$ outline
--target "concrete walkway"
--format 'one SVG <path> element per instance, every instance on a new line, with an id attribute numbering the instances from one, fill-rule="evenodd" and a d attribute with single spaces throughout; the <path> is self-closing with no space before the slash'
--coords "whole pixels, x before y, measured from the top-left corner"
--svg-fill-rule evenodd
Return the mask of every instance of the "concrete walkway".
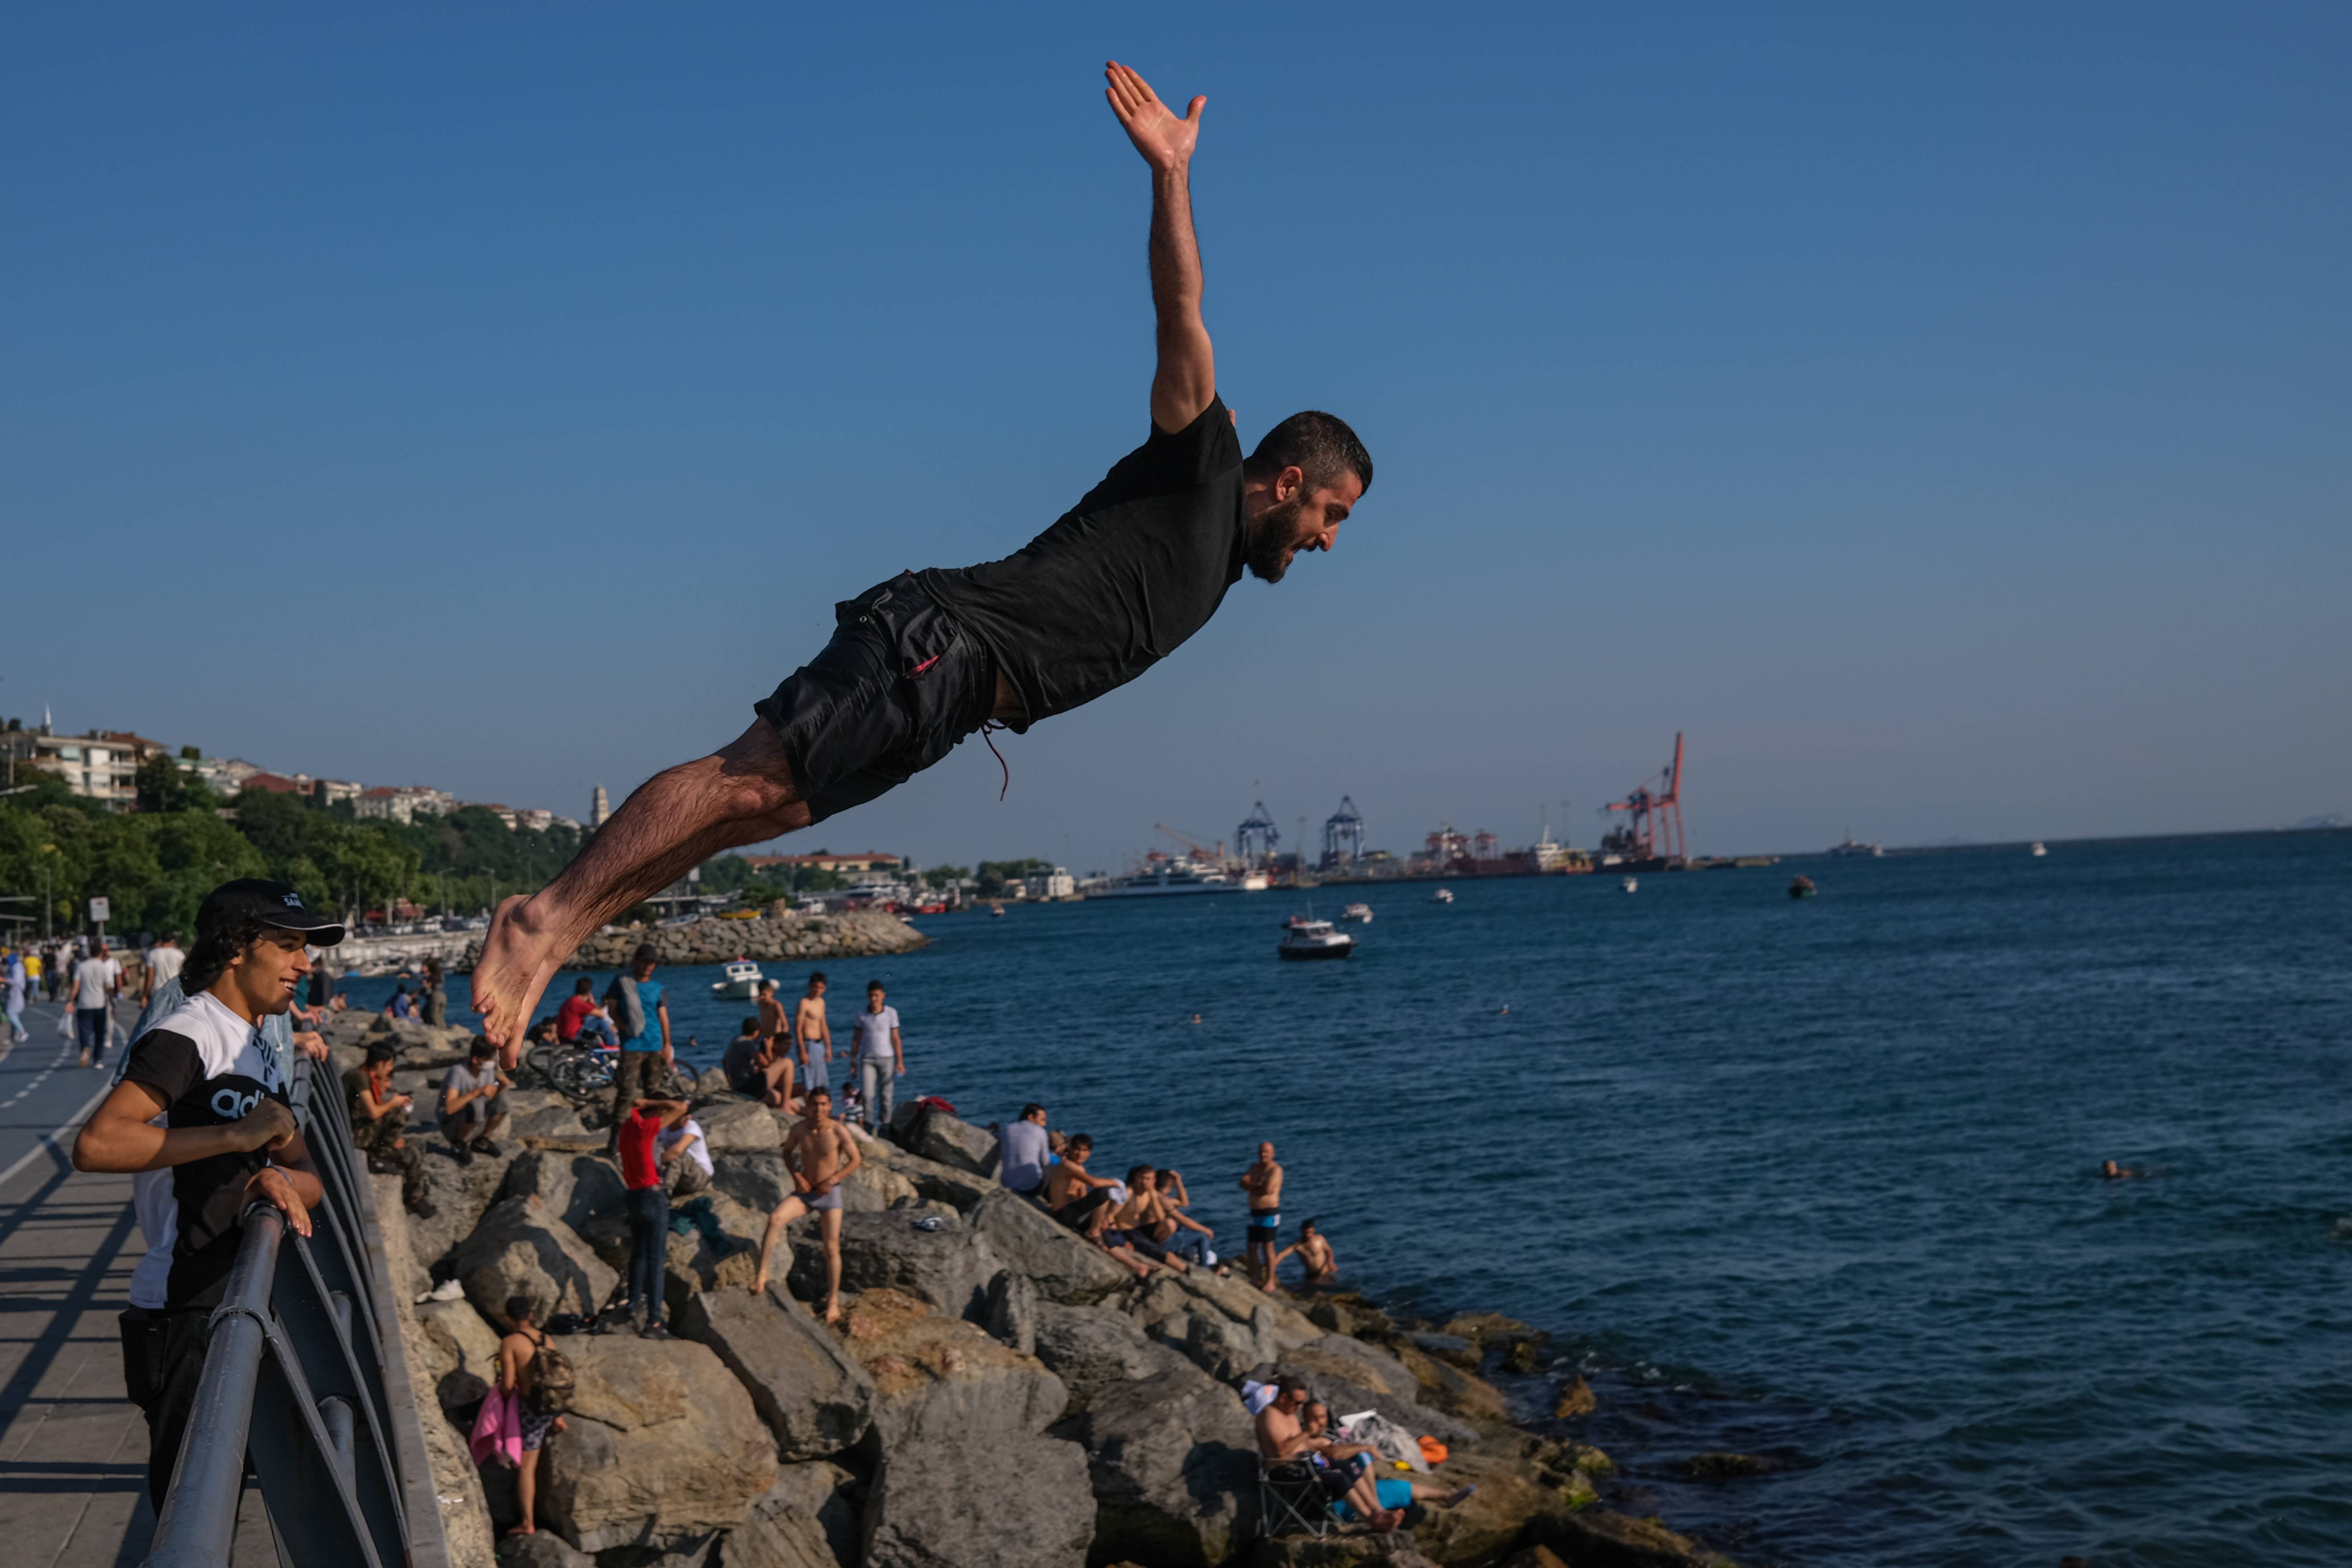
<path id="1" fill-rule="evenodd" d="M 25 1015 L 32 1037 L 0 1061 L 0 1559 L 15 1568 L 106 1568 L 142 1561 L 154 1526 L 146 1491 L 147 1424 L 124 1395 L 117 1316 L 126 1304 L 130 1276 L 145 1246 L 131 1206 L 131 1177 L 76 1173 L 68 1160 L 73 1130 L 110 1082 L 111 1074 L 75 1068 L 76 1047 L 55 1037 L 56 1010 L 37 1003 Z M 257 1564 L 276 1561 L 255 1493 L 249 1489 L 238 1537 L 237 1561 Z M 125 1028 L 136 1016 L 133 1008 L 119 1016 Z"/>

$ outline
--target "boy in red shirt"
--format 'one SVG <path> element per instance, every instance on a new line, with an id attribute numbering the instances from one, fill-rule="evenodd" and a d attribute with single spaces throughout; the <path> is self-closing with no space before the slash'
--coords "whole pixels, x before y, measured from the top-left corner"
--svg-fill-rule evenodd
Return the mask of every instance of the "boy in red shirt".
<path id="1" fill-rule="evenodd" d="M 656 1146 L 659 1133 L 686 1121 L 691 1108 L 684 1100 L 650 1099 L 635 1101 L 617 1130 L 616 1141 L 626 1194 L 626 1213 L 633 1249 L 627 1273 L 627 1311 L 633 1321 L 641 1319 L 640 1337 L 660 1340 L 671 1337 L 662 1323 L 669 1216 L 668 1194 L 662 1179 Z"/>
<path id="2" fill-rule="evenodd" d="M 592 977 L 583 976 L 576 983 L 574 994 L 562 1005 L 557 1015 L 559 1041 L 568 1045 L 578 1043 L 583 1022 L 596 1007 Z"/>

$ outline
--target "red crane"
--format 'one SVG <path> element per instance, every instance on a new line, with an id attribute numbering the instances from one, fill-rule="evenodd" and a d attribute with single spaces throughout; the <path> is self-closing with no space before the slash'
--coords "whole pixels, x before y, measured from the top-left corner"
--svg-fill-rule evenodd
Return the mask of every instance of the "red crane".
<path id="1" fill-rule="evenodd" d="M 1603 806 L 1603 811 L 1629 813 L 1629 824 L 1605 839 L 1603 847 L 1670 864 L 1685 858 L 1685 847 L 1679 805 L 1679 785 L 1683 757 L 1683 735 L 1677 731 L 1673 758 L 1667 767 L 1629 793 L 1627 797 Z"/>

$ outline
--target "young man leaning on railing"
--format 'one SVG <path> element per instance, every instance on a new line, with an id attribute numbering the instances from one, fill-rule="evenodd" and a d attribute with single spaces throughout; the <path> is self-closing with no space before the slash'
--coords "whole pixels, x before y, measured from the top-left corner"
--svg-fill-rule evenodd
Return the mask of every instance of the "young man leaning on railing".
<path id="1" fill-rule="evenodd" d="M 208 1315 L 220 1303 L 241 1239 L 243 1213 L 254 1201 L 274 1205 L 301 1236 L 310 1234 L 310 1207 L 322 1202 L 322 1191 L 289 1102 L 286 1064 L 264 1035 L 263 1019 L 287 1012 L 311 967 L 305 948 L 334 946 L 345 934 L 340 920 L 307 910 L 295 889 L 262 879 L 240 879 L 214 889 L 199 910 L 195 941 L 180 978 L 188 999 L 135 1041 L 123 1078 L 77 1136 L 72 1157 L 79 1171 L 129 1173 L 172 1169 L 173 1243 L 160 1342 L 150 1356 L 126 1345 L 126 1382 L 151 1424 L 149 1492 L 160 1510 L 203 1372 Z"/>

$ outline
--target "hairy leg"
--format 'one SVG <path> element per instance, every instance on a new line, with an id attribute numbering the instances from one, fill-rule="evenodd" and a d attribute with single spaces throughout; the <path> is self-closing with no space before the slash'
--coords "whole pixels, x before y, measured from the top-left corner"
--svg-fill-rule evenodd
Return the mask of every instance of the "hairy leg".
<path id="1" fill-rule="evenodd" d="M 531 1013 L 557 968 L 592 932 L 713 855 L 806 826 L 811 815 L 798 794 L 777 732 L 764 719 L 759 719 L 719 752 L 666 770 L 639 787 L 555 880 L 535 895 L 508 899 L 497 911 L 472 979 L 473 1000 L 486 1036 L 502 1047 L 505 1066 L 513 1068 Z"/>
<path id="2" fill-rule="evenodd" d="M 764 1293 L 767 1288 L 773 1251 L 787 1225 L 808 1211 L 802 1199 L 796 1194 L 781 1201 L 771 1213 L 764 1233 L 755 1279 L 751 1289 L 753 1294 Z"/>

